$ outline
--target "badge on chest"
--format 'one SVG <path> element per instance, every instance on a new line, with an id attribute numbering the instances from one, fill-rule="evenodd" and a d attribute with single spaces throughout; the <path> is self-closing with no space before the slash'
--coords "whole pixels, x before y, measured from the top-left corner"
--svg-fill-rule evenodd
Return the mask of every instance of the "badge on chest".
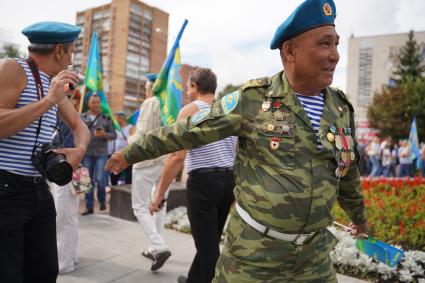
<path id="1" fill-rule="evenodd" d="M 288 113 L 288 108 L 287 110 L 281 100 L 275 100 L 267 99 L 262 103 L 261 108 L 263 112 L 267 112 L 271 113 L 272 118 L 268 121 L 264 122 L 263 128 L 270 136 L 270 140 L 269 145 L 271 150 L 274 151 L 278 150 L 280 148 L 281 138 L 283 136 L 289 136 L 293 133 L 294 125 L 293 121 L 290 121 Z"/>

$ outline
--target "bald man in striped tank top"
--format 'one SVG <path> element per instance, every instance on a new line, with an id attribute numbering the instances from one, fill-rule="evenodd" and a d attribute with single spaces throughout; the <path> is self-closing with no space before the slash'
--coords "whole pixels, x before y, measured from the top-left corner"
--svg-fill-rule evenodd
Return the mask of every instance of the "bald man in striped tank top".
<path id="1" fill-rule="evenodd" d="M 197 251 L 187 276 L 179 276 L 178 282 L 188 282 L 205 283 L 210 282 L 214 276 L 214 268 L 219 255 L 219 243 L 223 229 L 230 207 L 234 200 L 233 190 L 234 186 L 233 166 L 236 154 L 237 137 L 229 137 L 195 149 L 185 150 L 170 154 L 165 162 L 163 173 L 159 182 L 158 188 L 150 204 L 150 210 L 154 212 L 158 211 L 161 202 L 172 181 L 184 166 L 186 171 L 189 175 L 187 182 L 188 214 L 192 233 Z M 179 114 L 178 120 L 184 120 L 198 112 L 209 111 L 217 85 L 216 76 L 210 69 L 197 68 L 190 74 L 188 82 L 188 95 L 192 102 L 184 107 Z"/>

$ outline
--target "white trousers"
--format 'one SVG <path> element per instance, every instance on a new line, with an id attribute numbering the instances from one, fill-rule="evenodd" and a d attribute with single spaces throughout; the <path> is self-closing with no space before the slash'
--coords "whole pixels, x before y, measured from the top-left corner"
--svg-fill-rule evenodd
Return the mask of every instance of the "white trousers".
<path id="1" fill-rule="evenodd" d="M 57 213 L 56 221 L 58 258 L 59 264 L 59 273 L 65 273 L 73 271 L 77 262 L 77 251 L 78 229 L 79 198 L 71 192 L 69 185 L 59 186 L 53 183 L 50 183 Z"/>
<path id="2" fill-rule="evenodd" d="M 156 251 L 169 249 L 164 240 L 164 229 L 166 212 L 166 208 L 165 206 L 158 212 L 151 215 L 149 211 L 149 202 L 156 189 L 157 184 L 162 172 L 163 164 L 140 168 L 133 168 L 132 175 L 132 207 L 135 215 L 142 227 L 149 241 L 148 251 Z"/>

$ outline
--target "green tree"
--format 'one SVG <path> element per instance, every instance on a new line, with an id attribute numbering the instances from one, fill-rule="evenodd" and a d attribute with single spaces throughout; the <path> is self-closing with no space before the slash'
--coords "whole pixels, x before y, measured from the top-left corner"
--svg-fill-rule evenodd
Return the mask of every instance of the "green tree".
<path id="1" fill-rule="evenodd" d="M 7 58 L 5 57 L 12 58 L 16 58 L 21 56 L 21 54 L 19 50 L 19 46 L 15 44 L 11 43 L 5 43 L 2 47 L 2 48 L 0 52 L 0 58 Z"/>
<path id="2" fill-rule="evenodd" d="M 406 93 L 401 85 L 393 88 L 383 87 L 382 89 L 374 94 L 372 102 L 368 109 L 367 116 L 370 127 L 380 130 L 381 137 L 390 136 L 394 139 L 392 140 L 397 140 L 408 136 L 410 126 L 409 123 L 409 116 L 406 112 L 407 104 Z"/>
<path id="3" fill-rule="evenodd" d="M 411 122 L 414 116 L 416 116 L 417 121 L 418 135 L 419 141 L 425 141 L 425 78 L 421 77 L 416 77 L 408 76 L 402 86 L 403 89 L 406 94 L 406 112 L 409 119 L 409 124 Z M 410 130 L 410 124 L 409 125 L 408 129 Z"/>
<path id="4" fill-rule="evenodd" d="M 242 86 L 240 85 L 235 85 L 229 84 L 224 87 L 224 89 L 220 92 L 219 93 L 219 97 L 221 97 L 234 91 L 239 89 Z"/>
<path id="5" fill-rule="evenodd" d="M 395 140 L 408 137 L 412 120 L 415 115 L 417 119 L 418 135 L 420 141 L 425 141 L 425 80 L 424 76 L 425 71 L 425 67 L 422 61 L 419 44 L 415 41 L 413 31 L 410 31 L 405 45 L 401 48 L 396 57 L 396 64 L 392 79 L 396 81 L 396 85 L 392 87 L 385 85 L 378 91 L 374 95 L 371 105 L 369 106 L 367 115 L 370 127 L 380 130 L 381 136 L 390 136 Z"/>
<path id="6" fill-rule="evenodd" d="M 418 137 L 420 141 L 425 141 L 425 79 L 421 77 L 406 76 L 405 81 L 394 87 L 389 87 L 383 86 L 381 90 L 375 93 L 372 103 L 369 107 L 367 115 L 370 126 L 380 131 L 381 136 L 390 136 L 395 140 L 408 137 L 412 120 L 415 115 L 417 119 Z"/>
<path id="7" fill-rule="evenodd" d="M 398 84 L 405 82 L 408 77 L 422 77 L 425 71 L 425 67 L 422 61 L 420 46 L 416 41 L 414 37 L 414 32 L 411 30 L 408 35 L 408 39 L 403 47 L 398 52 L 395 59 L 396 67 L 393 73 L 393 80 Z"/>

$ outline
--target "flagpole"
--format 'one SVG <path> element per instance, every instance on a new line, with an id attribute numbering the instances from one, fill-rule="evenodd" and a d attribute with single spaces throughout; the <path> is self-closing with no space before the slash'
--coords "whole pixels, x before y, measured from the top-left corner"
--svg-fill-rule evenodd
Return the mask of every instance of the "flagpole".
<path id="1" fill-rule="evenodd" d="M 332 223 L 337 226 L 341 227 L 347 230 L 347 232 L 354 231 L 356 230 L 354 229 L 353 229 L 347 226 L 342 224 L 335 221 Z M 360 235 L 368 238 L 369 236 L 363 233 L 361 234 Z"/>
<path id="2" fill-rule="evenodd" d="M 83 109 L 85 96 L 86 92 L 86 87 L 85 83 L 82 87 L 81 96 L 79 108 L 79 111 L 77 112 L 82 113 Z"/>

